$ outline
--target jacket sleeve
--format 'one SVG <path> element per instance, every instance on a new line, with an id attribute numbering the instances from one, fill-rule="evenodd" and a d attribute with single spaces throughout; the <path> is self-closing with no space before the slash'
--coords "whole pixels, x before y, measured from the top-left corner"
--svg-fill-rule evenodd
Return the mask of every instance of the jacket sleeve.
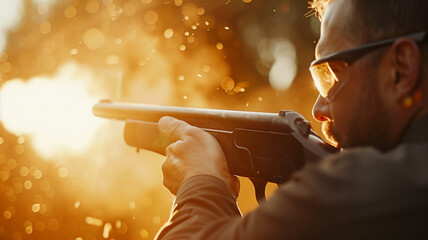
<path id="1" fill-rule="evenodd" d="M 196 238 L 196 234 L 201 234 L 202 230 L 206 230 L 210 228 L 214 225 L 228 225 L 228 222 L 233 222 L 241 220 L 241 214 L 239 210 L 235 199 L 229 192 L 223 181 L 215 177 L 207 175 L 199 175 L 188 179 L 180 186 L 172 211 L 170 219 L 163 227 L 155 238 L 160 240 L 169 239 L 209 239 L 201 236 Z"/>
<path id="2" fill-rule="evenodd" d="M 242 217 L 241 216 L 235 200 L 228 191 L 226 185 L 219 179 L 211 176 L 201 175 L 187 179 L 179 189 L 170 220 L 158 234 L 157 239 L 181 239 L 220 240 L 294 239 L 411 239 L 412 234 L 426 233 L 425 219 L 428 207 L 428 177 L 423 169 L 427 169 L 428 148 L 424 145 L 419 149 L 403 148 L 385 155 L 371 149 L 360 149 L 327 158 L 318 163 L 306 164 L 302 170 L 295 173 L 288 182 L 280 186 L 273 195 L 256 209 Z M 427 237 L 428 233 L 421 236 Z"/>
<path id="3" fill-rule="evenodd" d="M 313 228 L 311 234 L 315 234 L 315 228 L 308 226 L 313 224 L 313 217 L 316 212 L 314 208 L 314 202 L 309 200 L 313 197 L 311 192 L 312 188 L 311 184 L 318 181 L 312 177 L 308 179 L 302 178 L 298 175 L 293 177 L 293 180 L 281 186 L 269 200 L 261 205 L 254 211 L 242 217 L 235 200 L 229 192 L 224 182 L 214 176 L 200 175 L 187 179 L 179 189 L 172 211 L 170 219 L 159 232 L 156 239 L 160 240 L 171 239 L 177 240 L 182 239 L 198 239 L 209 240 L 220 239 L 224 240 L 281 239 L 300 239 L 308 237 L 308 228 Z M 319 189 L 315 191 L 323 191 Z"/>

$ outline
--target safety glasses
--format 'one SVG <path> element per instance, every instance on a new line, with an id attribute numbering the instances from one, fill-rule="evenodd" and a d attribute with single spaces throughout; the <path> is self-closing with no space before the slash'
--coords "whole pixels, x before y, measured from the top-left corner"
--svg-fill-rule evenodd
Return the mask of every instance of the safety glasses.
<path id="1" fill-rule="evenodd" d="M 404 37 L 412 40 L 419 44 L 423 42 L 427 39 L 428 31 L 424 31 L 404 36 L 397 37 L 380 41 L 367 44 L 343 51 L 331 54 L 322 58 L 313 61 L 309 68 L 316 87 L 321 95 L 327 102 L 331 102 L 339 91 L 345 84 L 348 78 L 341 79 L 340 81 L 338 76 L 341 71 L 366 54 L 374 50 L 392 43 L 398 39 Z"/>

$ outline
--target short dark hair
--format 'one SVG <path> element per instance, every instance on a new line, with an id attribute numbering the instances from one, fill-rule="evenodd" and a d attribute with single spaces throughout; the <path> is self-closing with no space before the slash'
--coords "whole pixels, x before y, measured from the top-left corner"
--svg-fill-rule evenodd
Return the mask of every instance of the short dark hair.
<path id="1" fill-rule="evenodd" d="M 427 19 L 428 9 L 428 0 L 344 0 L 349 2 L 354 10 L 353 15 L 349 20 L 349 26 L 353 29 L 349 29 L 349 32 L 354 35 L 356 41 L 362 44 L 388 38 L 405 35 L 411 33 L 428 30 L 428 23 Z M 321 21 L 327 8 L 334 0 L 312 0 L 309 4 Z"/>

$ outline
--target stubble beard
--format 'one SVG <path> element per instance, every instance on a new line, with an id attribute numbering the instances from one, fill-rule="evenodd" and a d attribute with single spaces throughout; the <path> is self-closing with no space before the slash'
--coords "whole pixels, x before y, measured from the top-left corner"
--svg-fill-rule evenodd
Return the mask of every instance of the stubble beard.
<path id="1" fill-rule="evenodd" d="M 359 99 L 354 106 L 349 119 L 348 127 L 342 132 L 335 128 L 334 121 L 330 122 L 323 122 L 322 126 L 322 130 L 327 139 L 335 146 L 341 148 L 349 148 L 367 146 L 372 146 L 381 150 L 386 150 L 387 147 L 385 139 L 387 131 L 387 114 L 379 95 L 379 90 L 377 86 L 377 80 L 373 74 L 369 74 L 365 80 Z"/>
<path id="2" fill-rule="evenodd" d="M 333 133 L 333 123 L 329 121 L 325 121 L 327 122 L 322 122 L 321 131 L 322 129 L 323 134 L 328 141 L 334 146 L 339 148 L 341 147 L 339 139 L 339 135 L 335 133 Z"/>

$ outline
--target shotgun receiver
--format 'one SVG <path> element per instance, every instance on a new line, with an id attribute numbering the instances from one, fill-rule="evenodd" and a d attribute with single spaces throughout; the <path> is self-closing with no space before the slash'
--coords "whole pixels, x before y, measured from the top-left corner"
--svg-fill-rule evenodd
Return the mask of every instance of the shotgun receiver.
<path id="1" fill-rule="evenodd" d="M 165 155 L 165 150 L 170 141 L 160 134 L 157 125 L 158 120 L 163 116 L 171 116 L 203 129 L 211 134 L 218 140 L 225 154 L 230 172 L 235 175 L 249 178 L 254 183 L 257 201 L 259 202 L 265 199 L 265 187 L 268 182 L 280 184 L 285 182 L 294 171 L 301 169 L 306 162 L 315 161 L 329 154 L 334 153 L 337 149 L 326 143 L 312 130 L 310 124 L 299 113 L 292 111 L 280 111 L 279 114 L 271 113 L 238 111 L 177 107 L 161 106 L 112 102 L 108 100 L 103 100 L 93 106 L 94 116 L 125 121 L 124 139 L 127 144 L 136 148 L 150 150 Z"/>

